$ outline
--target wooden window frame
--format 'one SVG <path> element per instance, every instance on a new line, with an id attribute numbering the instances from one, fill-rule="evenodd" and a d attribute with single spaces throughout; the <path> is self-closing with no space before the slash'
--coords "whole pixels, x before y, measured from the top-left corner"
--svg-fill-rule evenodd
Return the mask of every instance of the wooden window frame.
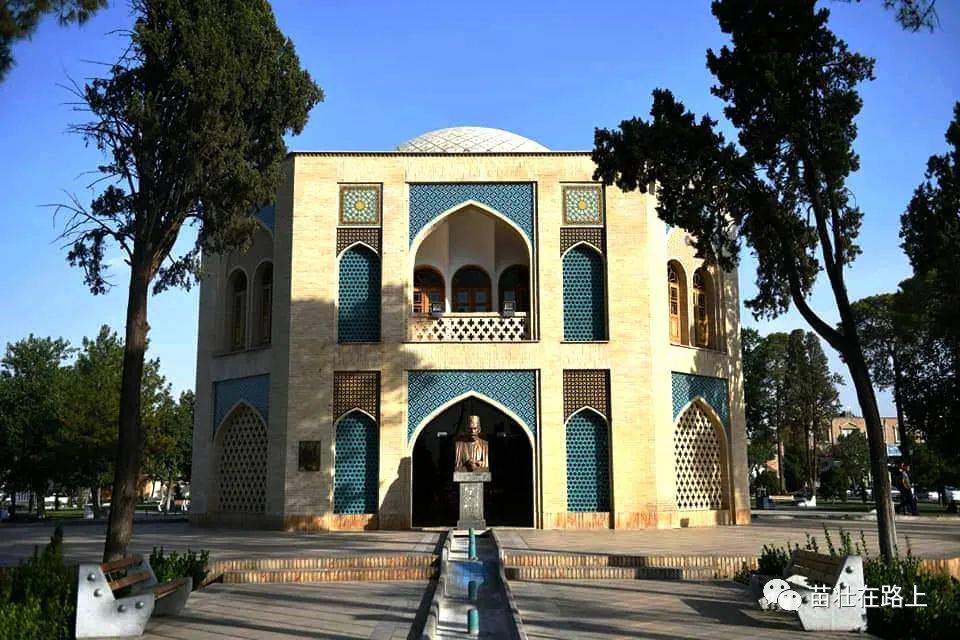
<path id="1" fill-rule="evenodd" d="M 431 293 L 439 298 L 439 302 L 443 303 L 445 308 L 445 280 L 442 273 L 437 269 L 431 266 L 422 266 L 414 269 L 413 312 L 417 314 L 429 314 L 431 311 Z M 425 286 L 417 284 L 417 273 L 423 271 L 431 271 L 439 278 L 440 284 Z"/>
<path id="2" fill-rule="evenodd" d="M 452 287 L 452 294 L 451 307 L 454 312 L 463 313 L 489 313 L 492 309 L 492 292 L 491 279 L 488 273 L 483 268 L 476 265 L 464 265 L 457 270 L 451 279 Z M 457 286 L 453 284 L 461 271 L 474 269 L 482 273 L 486 278 L 487 286 Z M 461 310 L 459 302 L 460 293 L 466 293 L 468 297 L 467 310 Z M 480 293 L 484 294 L 486 300 L 485 309 L 478 309 L 477 297 Z"/>

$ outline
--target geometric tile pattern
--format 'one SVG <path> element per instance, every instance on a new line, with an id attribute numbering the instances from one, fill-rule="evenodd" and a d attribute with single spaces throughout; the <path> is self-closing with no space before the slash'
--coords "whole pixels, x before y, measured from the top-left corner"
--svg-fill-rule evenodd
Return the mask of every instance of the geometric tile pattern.
<path id="1" fill-rule="evenodd" d="M 563 370 L 563 394 L 564 416 L 565 420 L 584 407 L 590 407 L 605 417 L 609 419 L 609 370 L 574 369 L 576 370 Z"/>
<path id="2" fill-rule="evenodd" d="M 546 147 L 534 141 L 505 130 L 485 127 L 466 126 L 440 129 L 427 132 L 405 142 L 396 147 L 398 151 L 410 153 L 487 153 L 544 152 L 549 151 Z"/>
<path id="3" fill-rule="evenodd" d="M 580 242 L 585 242 L 593 246 L 602 253 L 604 252 L 604 229 L 601 227 L 581 227 L 574 226 L 570 227 L 561 227 L 560 233 L 561 235 L 561 255 L 574 245 Z"/>
<path id="4" fill-rule="evenodd" d="M 372 514 L 377 512 L 378 492 L 378 425 L 368 416 L 360 412 L 346 414 L 338 423 L 336 429 L 334 483 L 334 514 Z"/>
<path id="5" fill-rule="evenodd" d="M 378 227 L 338 227 L 337 232 L 337 252 L 338 256 L 343 250 L 356 243 L 359 242 L 371 247 L 379 254 L 380 248 L 381 229 Z"/>
<path id="6" fill-rule="evenodd" d="M 533 185 L 529 183 L 443 183 L 439 184 L 411 184 L 409 195 L 409 241 L 412 242 L 415 236 L 437 216 L 461 203 L 471 200 L 478 202 L 489 207 L 515 223 L 523 230 L 531 244 L 534 245 L 534 204 Z"/>
<path id="7" fill-rule="evenodd" d="M 676 420 L 681 410 L 697 397 L 701 397 L 717 414 L 725 426 L 729 428 L 729 418 L 727 380 L 723 379 L 705 376 L 672 372 L 672 391 L 673 419 Z"/>
<path id="8" fill-rule="evenodd" d="M 603 223 L 602 200 L 602 193 L 600 185 L 581 185 L 577 186 L 563 186 L 563 224 L 576 224 L 599 225 Z"/>
<path id="9" fill-rule="evenodd" d="M 214 382 L 214 412 L 212 429 L 216 430 L 231 409 L 241 400 L 258 410 L 265 420 L 269 420 L 269 374 L 258 375 L 218 381 Z"/>
<path id="10" fill-rule="evenodd" d="M 675 433 L 675 451 L 677 488 L 676 501 L 679 510 L 718 510 L 726 507 L 724 477 L 722 465 L 721 442 L 716 428 L 698 403 L 694 403 L 683 414 L 678 421 Z"/>
<path id="11" fill-rule="evenodd" d="M 432 412 L 452 399 L 472 391 L 490 398 L 509 409 L 523 421 L 535 440 L 537 433 L 536 385 L 536 372 L 531 370 L 421 370 L 408 372 L 408 442 L 421 422 Z"/>
<path id="12" fill-rule="evenodd" d="M 341 255 L 339 269 L 338 338 L 339 343 L 358 342 L 378 342 L 380 338 L 381 267 L 379 258 L 373 251 L 362 245 L 355 245 Z"/>
<path id="13" fill-rule="evenodd" d="M 567 506 L 568 512 L 610 512 L 609 472 L 609 437 L 606 421 L 590 409 L 585 409 L 570 417 L 566 424 Z"/>
<path id="14" fill-rule="evenodd" d="M 349 225 L 380 225 L 380 185 L 341 185 L 340 190 L 340 224 Z"/>
<path id="15" fill-rule="evenodd" d="M 227 512 L 262 513 L 265 509 L 265 489 L 267 462 L 267 436 L 265 426 L 260 418 L 249 406 L 239 405 L 231 415 L 229 422 L 225 425 L 220 444 L 219 479 L 219 510 Z"/>
<path id="16" fill-rule="evenodd" d="M 594 341 L 607 339 L 605 316 L 605 307 L 603 259 L 599 253 L 584 245 L 578 245 L 569 250 L 563 258 L 563 324 L 565 341 Z"/>
<path id="17" fill-rule="evenodd" d="M 270 204 L 260 209 L 255 215 L 256 218 L 273 233 L 274 232 L 275 218 L 275 204 Z"/>
<path id="18" fill-rule="evenodd" d="M 335 371 L 334 379 L 333 419 L 336 420 L 345 413 L 350 410 L 358 408 L 379 420 L 379 399 L 380 371 Z"/>

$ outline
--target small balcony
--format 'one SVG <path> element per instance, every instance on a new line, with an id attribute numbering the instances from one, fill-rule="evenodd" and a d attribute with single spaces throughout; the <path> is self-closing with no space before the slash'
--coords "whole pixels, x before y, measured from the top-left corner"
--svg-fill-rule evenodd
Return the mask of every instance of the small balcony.
<path id="1" fill-rule="evenodd" d="M 532 298 L 531 259 L 532 249 L 522 232 L 495 211 L 468 203 L 424 228 L 412 243 L 411 294 L 406 339 L 411 342 L 455 342 L 459 343 L 520 342 L 535 339 Z"/>
<path id="2" fill-rule="evenodd" d="M 510 315 L 502 315 L 496 312 L 480 313 L 458 313 L 453 312 L 435 316 L 420 314 L 410 317 L 408 325 L 408 340 L 415 342 L 519 342 L 529 340 L 529 329 L 528 314 L 520 312 Z"/>

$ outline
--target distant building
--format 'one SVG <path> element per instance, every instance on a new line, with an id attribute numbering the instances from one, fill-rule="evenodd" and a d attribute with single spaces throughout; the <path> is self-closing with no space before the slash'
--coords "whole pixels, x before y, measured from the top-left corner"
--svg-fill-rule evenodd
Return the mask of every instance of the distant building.
<path id="1" fill-rule="evenodd" d="M 842 415 L 832 419 L 829 436 L 830 445 L 836 444 L 839 438 L 858 430 L 866 436 L 866 423 L 863 417 L 856 416 L 851 412 L 847 411 Z M 884 430 L 884 441 L 887 446 L 887 456 L 900 456 L 900 436 L 897 418 L 893 417 L 881 417 Z"/>

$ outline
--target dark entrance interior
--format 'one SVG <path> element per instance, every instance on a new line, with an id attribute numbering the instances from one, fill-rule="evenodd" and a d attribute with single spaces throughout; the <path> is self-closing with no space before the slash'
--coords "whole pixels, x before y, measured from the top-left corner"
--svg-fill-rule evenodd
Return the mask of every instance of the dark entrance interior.
<path id="1" fill-rule="evenodd" d="M 440 526 L 454 526 L 458 518 L 458 488 L 452 479 L 454 458 L 454 440 L 469 414 L 479 415 L 483 437 L 488 441 L 492 481 L 485 484 L 484 500 L 487 525 L 533 527 L 533 457 L 529 439 L 522 427 L 498 409 L 480 400 L 468 398 L 452 406 L 433 419 L 420 433 L 414 446 L 412 464 L 412 522 L 415 527 Z"/>

